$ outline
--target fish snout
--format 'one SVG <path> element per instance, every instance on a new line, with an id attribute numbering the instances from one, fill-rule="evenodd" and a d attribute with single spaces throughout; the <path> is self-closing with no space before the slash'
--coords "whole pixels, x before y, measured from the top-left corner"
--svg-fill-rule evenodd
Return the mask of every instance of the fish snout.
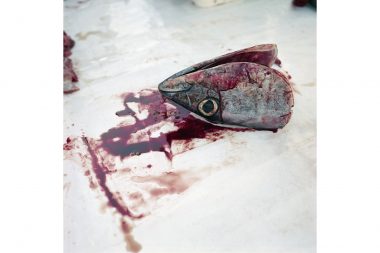
<path id="1" fill-rule="evenodd" d="M 175 94 L 179 92 L 189 91 L 188 90 L 193 86 L 183 80 L 171 79 L 168 80 L 164 81 L 159 84 L 158 89 L 164 96 L 171 97 Z"/>

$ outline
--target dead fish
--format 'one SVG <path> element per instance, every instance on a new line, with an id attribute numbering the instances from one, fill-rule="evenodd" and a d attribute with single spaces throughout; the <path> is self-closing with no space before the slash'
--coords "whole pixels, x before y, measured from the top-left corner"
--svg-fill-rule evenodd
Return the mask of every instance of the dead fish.
<path id="1" fill-rule="evenodd" d="M 211 123 L 257 129 L 268 130 L 274 130 L 284 127 L 290 120 L 294 103 L 292 87 L 288 79 L 279 71 L 271 68 L 277 58 L 277 47 L 274 43 L 255 46 L 234 52 L 209 60 L 191 66 L 171 76 L 159 84 L 158 88 L 163 96 L 181 106 L 202 117 Z"/>

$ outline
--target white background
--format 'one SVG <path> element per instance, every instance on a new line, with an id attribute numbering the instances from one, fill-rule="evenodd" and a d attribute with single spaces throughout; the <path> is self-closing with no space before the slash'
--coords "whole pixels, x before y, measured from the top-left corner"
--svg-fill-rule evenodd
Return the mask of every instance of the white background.
<path id="1" fill-rule="evenodd" d="M 1 252 L 59 252 L 63 251 L 62 202 L 62 107 L 62 4 L 46 1 L 39 6 L 35 1 L 3 2 L 1 10 L 1 69 L 0 82 L 2 88 L 0 104 L 2 119 L 1 129 L 2 137 L 1 163 L 2 179 L 0 186 L 1 198 L 0 224 Z M 380 242 L 378 238 L 380 224 L 379 215 L 379 171 L 380 137 L 377 128 L 379 104 L 378 49 L 380 43 L 377 30 L 379 5 L 374 1 L 345 1 L 344 6 L 320 1 L 318 8 L 318 176 L 318 252 L 380 252 Z"/>

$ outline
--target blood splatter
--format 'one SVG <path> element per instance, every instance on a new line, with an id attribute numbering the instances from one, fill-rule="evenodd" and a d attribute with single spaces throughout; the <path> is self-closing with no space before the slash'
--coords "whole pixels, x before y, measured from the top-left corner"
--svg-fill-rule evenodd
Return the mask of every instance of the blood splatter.
<path id="1" fill-rule="evenodd" d="M 139 252 L 142 248 L 142 247 L 134 238 L 132 234 L 132 229 L 130 225 L 123 219 L 121 219 L 121 229 L 124 235 L 124 238 L 127 243 L 127 250 L 133 252 Z"/>
<path id="2" fill-rule="evenodd" d="M 280 67 L 281 67 L 282 63 L 280 59 L 278 58 L 277 57 L 274 63 L 275 64 Z"/>
<path id="3" fill-rule="evenodd" d="M 71 150 L 74 146 L 74 145 L 70 137 L 67 137 L 66 141 L 67 142 L 63 144 L 63 150 Z"/>
<path id="4" fill-rule="evenodd" d="M 122 159 L 129 156 L 140 155 L 147 152 L 156 151 L 164 152 L 168 159 L 172 159 L 173 155 L 171 151 L 171 146 L 174 141 L 182 140 L 185 144 L 193 139 L 207 139 L 215 141 L 223 137 L 221 133 L 228 131 L 248 131 L 247 129 L 222 127 L 206 122 L 195 117 L 187 110 L 182 107 L 165 100 L 157 90 L 145 90 L 139 94 L 129 93 L 124 94 L 124 101 L 125 109 L 116 113 L 119 116 L 131 116 L 135 119 L 135 123 L 131 125 L 120 126 L 110 129 L 101 135 L 102 148 L 108 153 L 114 156 L 118 156 Z M 163 121 L 174 124 L 177 130 L 166 133 L 161 132 L 158 137 L 149 137 L 150 132 L 149 127 L 153 126 Z M 132 102 L 138 103 L 140 111 L 145 110 L 149 112 L 148 116 L 144 119 L 140 120 L 135 115 L 136 113 L 132 110 L 128 104 Z M 145 139 L 140 141 L 132 140 L 133 135 L 145 129 L 148 130 L 143 134 Z"/>
<path id="5" fill-rule="evenodd" d="M 128 216 L 132 218 L 141 218 L 144 216 L 142 215 L 136 215 L 132 214 L 132 213 L 127 206 L 123 205 L 119 198 L 110 190 L 106 183 L 107 168 L 103 166 L 101 161 L 99 161 L 94 151 L 91 147 L 89 141 L 86 137 L 83 137 L 83 142 L 87 145 L 89 154 L 90 154 L 92 162 L 92 168 L 95 174 L 98 181 L 98 183 L 105 195 L 108 201 L 108 205 L 114 208 L 123 216 Z"/>
<path id="6" fill-rule="evenodd" d="M 100 190 L 107 201 L 107 205 L 121 215 L 121 227 L 129 251 L 137 252 L 142 248 L 131 235 L 132 227 L 126 220 L 138 220 L 148 215 L 158 199 L 168 196 L 181 194 L 200 178 L 192 172 L 171 170 L 170 168 L 159 171 L 159 166 L 144 163 L 137 167 L 126 166 L 127 162 L 138 156 L 153 152 L 162 152 L 170 163 L 174 156 L 195 148 L 192 142 L 195 139 L 202 139 L 209 143 L 223 138 L 227 132 L 236 131 L 255 131 L 250 129 L 232 128 L 217 126 L 197 118 L 188 111 L 180 106 L 165 100 L 157 90 L 145 90 L 135 93 L 126 93 L 122 95 L 124 102 L 124 109 L 115 114 L 127 121 L 102 133 L 98 139 L 85 136 L 81 138 L 84 149 L 80 152 L 86 152 L 87 155 L 80 154 L 81 159 L 86 160 L 91 165 L 85 169 L 84 174 L 89 177 L 90 183 L 95 180 L 91 188 Z M 122 189 L 115 187 L 115 181 L 122 177 Z M 173 145 L 181 145 L 180 151 L 173 153 Z M 65 145 L 72 144 L 72 140 L 68 138 Z M 171 126 L 170 130 L 162 130 L 167 126 Z M 82 162 L 83 166 L 87 162 Z"/>
<path id="7" fill-rule="evenodd" d="M 138 93 L 127 93 L 123 95 L 125 109 L 116 113 L 118 115 L 129 116 L 134 119 L 134 124 L 121 125 L 110 129 L 101 135 L 99 140 L 83 137 L 82 139 L 90 156 L 92 165 L 92 169 L 96 177 L 98 184 L 108 200 L 108 205 L 114 208 L 123 216 L 127 216 L 134 219 L 144 218 L 144 214 L 135 214 L 125 205 L 123 200 L 110 189 L 107 184 L 107 174 L 122 172 L 110 162 L 117 157 L 123 160 L 136 156 L 155 151 L 164 153 L 167 159 L 171 161 L 173 158 L 172 146 L 175 141 L 182 141 L 182 153 L 187 151 L 195 147 L 190 143 L 194 139 L 206 139 L 213 142 L 224 137 L 223 133 L 230 131 L 249 131 L 248 129 L 234 128 L 228 128 L 214 125 L 199 119 L 191 115 L 189 111 L 177 105 L 171 104 L 163 98 L 157 90 L 144 90 Z M 169 194 L 176 193 L 180 193 L 187 189 L 194 180 L 185 180 L 180 173 L 166 172 L 159 176 L 149 177 L 151 176 L 130 178 L 137 182 L 146 182 L 151 181 L 165 187 L 165 192 Z M 130 107 L 130 103 L 137 103 L 139 113 L 145 110 L 149 113 L 144 119 L 140 119 L 136 116 L 136 112 Z M 170 124 L 174 125 L 175 130 L 164 132 L 160 131 L 158 126 Z M 157 196 L 157 190 L 150 189 L 151 195 Z M 132 174 L 131 169 L 125 167 L 123 171 Z M 141 170 L 145 168 L 152 169 L 152 164 L 140 168 Z M 155 136 L 151 136 L 154 130 L 160 132 Z M 85 175 L 90 176 L 89 172 L 86 170 Z M 162 188 L 159 195 L 162 195 Z"/>
<path id="8" fill-rule="evenodd" d="M 69 57 L 72 53 L 71 50 L 74 46 L 75 45 L 75 41 L 64 31 L 63 36 L 63 55 L 64 57 L 63 62 L 64 68 L 63 72 L 64 84 L 64 93 L 67 94 L 72 93 L 79 90 L 75 83 L 79 82 L 78 81 L 78 77 L 74 70 L 73 66 L 72 61 Z"/>
<path id="9" fill-rule="evenodd" d="M 63 34 L 63 41 L 64 49 L 63 53 L 64 57 L 68 57 L 72 54 L 71 50 L 74 46 L 75 45 L 75 41 L 64 31 Z"/>

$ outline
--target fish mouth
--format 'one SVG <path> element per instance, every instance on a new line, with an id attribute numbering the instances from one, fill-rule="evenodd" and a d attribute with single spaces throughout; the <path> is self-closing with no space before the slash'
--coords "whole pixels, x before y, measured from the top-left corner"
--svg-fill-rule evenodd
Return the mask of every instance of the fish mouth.
<path id="1" fill-rule="evenodd" d="M 192 86 L 192 85 L 186 82 L 177 82 L 174 80 L 168 80 L 159 84 L 158 89 L 162 94 L 166 96 L 170 96 L 176 93 L 181 92 L 188 91 Z"/>

